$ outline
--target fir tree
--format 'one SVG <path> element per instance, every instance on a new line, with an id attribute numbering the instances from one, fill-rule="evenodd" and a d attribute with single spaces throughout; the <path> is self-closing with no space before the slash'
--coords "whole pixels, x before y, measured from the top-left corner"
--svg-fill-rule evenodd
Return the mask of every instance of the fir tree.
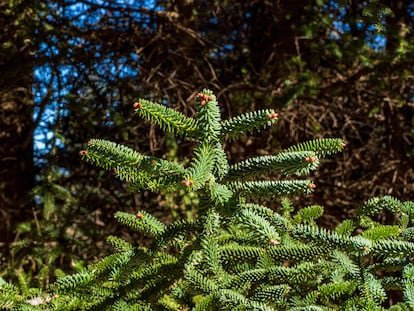
<path id="1" fill-rule="evenodd" d="M 279 117 L 274 110 L 261 110 L 222 121 L 216 97 L 211 91 L 205 90 L 198 94 L 194 118 L 147 100 L 139 100 L 134 105 L 135 113 L 174 135 L 189 137 L 195 141 L 194 156 L 187 166 L 143 154 L 126 146 L 100 139 L 91 139 L 85 150 L 79 151 L 83 159 L 114 173 L 120 179 L 128 183 L 131 191 L 151 190 L 166 193 L 180 189 L 199 194 L 197 216 L 193 219 L 182 219 L 166 225 L 145 210 L 130 214 L 120 211 L 115 214 L 116 220 L 133 230 L 143 232 L 151 241 L 147 248 L 113 236 L 107 237 L 116 252 L 75 275 L 62 276 L 47 294 L 24 286 L 24 276 L 19 287 L 0 282 L 0 306 L 4 309 L 97 310 L 360 310 L 383 310 L 391 291 L 401 292 L 403 299 L 389 310 L 407 310 L 414 307 L 414 267 L 412 260 L 414 253 L 413 202 L 401 202 L 391 197 L 373 198 L 361 206 L 357 217 L 343 221 L 333 232 L 317 226 L 316 221 L 323 213 L 323 207 L 315 205 L 304 207 L 295 213 L 291 203 L 284 197 L 296 193 L 311 193 L 316 186 L 312 180 L 300 177 L 316 169 L 320 159 L 342 150 L 345 145 L 341 139 L 327 138 L 300 143 L 272 156 L 258 156 L 233 164 L 229 164 L 222 145 L 225 141 L 262 129 L 275 123 Z M 280 210 L 275 211 L 256 203 L 255 198 L 281 198 Z M 395 215 L 398 220 L 397 225 L 384 225 L 376 221 L 376 215 L 385 211 Z M 282 180 L 268 178 L 276 172 L 291 178 Z"/>

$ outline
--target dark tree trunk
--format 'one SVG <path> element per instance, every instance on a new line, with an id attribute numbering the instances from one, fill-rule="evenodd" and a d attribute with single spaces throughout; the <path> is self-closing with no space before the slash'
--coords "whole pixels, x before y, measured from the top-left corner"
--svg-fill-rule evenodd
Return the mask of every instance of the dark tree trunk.
<path id="1" fill-rule="evenodd" d="M 29 194 L 33 186 L 34 179 L 33 158 L 32 120 L 33 110 L 33 102 L 31 96 L 30 82 L 24 80 L 10 89 L 2 89 L 0 92 L 0 98 L 1 102 L 0 109 L 1 122 L 0 137 L 0 152 L 1 156 L 0 169 L 0 210 L 2 221 L 0 232 L 1 241 L 4 237 L 8 242 L 12 237 L 12 228 L 14 223 L 24 219 L 31 206 Z"/>
<path id="2" fill-rule="evenodd" d="M 0 140 L 0 245 L 11 241 L 14 237 L 13 228 L 15 224 L 30 217 L 32 205 L 30 195 L 34 182 L 33 145 L 33 109 L 34 105 L 32 91 L 33 69 L 33 57 L 31 39 L 31 30 L 26 28 L 23 23 L 24 9 L 6 10 L 8 5 L 2 1 L 0 5 L 0 23 L 1 27 L 0 36 Z"/>

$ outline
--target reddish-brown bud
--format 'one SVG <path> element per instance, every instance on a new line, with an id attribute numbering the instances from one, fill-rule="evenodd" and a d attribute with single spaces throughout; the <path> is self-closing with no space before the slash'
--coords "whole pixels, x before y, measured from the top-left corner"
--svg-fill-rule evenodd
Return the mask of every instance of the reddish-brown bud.
<path id="1" fill-rule="evenodd" d="M 93 142 L 89 141 L 88 140 L 87 145 L 92 145 L 92 143 Z"/>
<path id="2" fill-rule="evenodd" d="M 341 147 L 344 148 L 346 147 L 346 143 L 342 141 L 341 143 Z"/>
<path id="3" fill-rule="evenodd" d="M 278 245 L 281 243 L 279 241 L 275 239 L 272 239 L 269 241 L 270 245 Z"/>
<path id="4" fill-rule="evenodd" d="M 315 184 L 311 182 L 311 183 L 308 184 L 308 188 L 311 189 L 315 189 L 316 187 L 316 185 Z"/>
<path id="5" fill-rule="evenodd" d="M 306 162 L 311 163 L 315 162 L 319 159 L 315 156 L 310 156 L 312 157 L 306 157 L 305 160 Z"/>
<path id="6" fill-rule="evenodd" d="M 135 102 L 133 106 L 134 106 L 135 109 L 139 109 L 142 108 L 142 104 L 138 102 Z"/>
<path id="7" fill-rule="evenodd" d="M 88 151 L 86 150 L 80 150 L 79 153 L 81 155 L 88 155 Z"/>
<path id="8" fill-rule="evenodd" d="M 192 180 L 182 180 L 181 183 L 183 186 L 188 187 L 192 186 L 194 183 Z"/>
<path id="9" fill-rule="evenodd" d="M 152 166 L 156 165 L 157 163 L 155 159 L 152 159 L 150 163 Z"/>
<path id="10" fill-rule="evenodd" d="M 135 215 L 137 217 L 135 218 L 142 219 L 145 217 L 145 216 L 139 212 Z"/>
<path id="11" fill-rule="evenodd" d="M 278 119 L 279 115 L 278 113 L 270 113 L 266 116 L 270 119 Z"/>
<path id="12" fill-rule="evenodd" d="M 213 99 L 212 96 L 205 94 L 204 94 L 200 92 L 200 93 L 197 94 L 197 96 L 200 100 L 200 104 L 204 106 L 205 105 Z"/>

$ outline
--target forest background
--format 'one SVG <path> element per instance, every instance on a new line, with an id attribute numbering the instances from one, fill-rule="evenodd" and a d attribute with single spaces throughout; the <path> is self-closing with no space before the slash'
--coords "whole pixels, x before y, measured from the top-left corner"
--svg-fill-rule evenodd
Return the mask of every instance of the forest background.
<path id="1" fill-rule="evenodd" d="M 414 200 L 413 144 L 414 120 L 414 1 L 299 1 L 201 1 L 187 0 L 165 1 L 46 1 L 0 0 L 0 156 L 0 276 L 11 280 L 24 271 L 31 276 L 44 287 L 54 280 L 56 267 L 70 273 L 108 254 L 105 238 L 110 234 L 146 243 L 143 236 L 134 236 L 112 220 L 115 211 L 133 212 L 139 209 L 147 209 L 167 223 L 191 213 L 196 197 L 183 193 L 162 196 L 148 192 L 128 193 L 125 185 L 106 173 L 80 160 L 79 151 L 90 138 L 103 138 L 139 149 L 142 153 L 170 159 L 186 159 L 191 153 L 192 142 L 163 136 L 158 128 L 133 116 L 133 103 L 140 96 L 192 115 L 194 98 L 201 89 L 208 88 L 216 93 L 225 118 L 256 109 L 273 108 L 279 113 L 278 125 L 257 135 L 240 138 L 226 150 L 232 163 L 253 155 L 272 154 L 293 144 L 316 138 L 337 137 L 346 140 L 347 147 L 341 155 L 324 161 L 314 176 L 317 186 L 313 194 L 294 198 L 294 206 L 317 204 L 325 206 L 325 214 L 320 221 L 323 227 L 332 228 L 341 220 L 352 216 L 358 204 L 374 196 L 389 194 L 401 200 Z M 276 207 L 280 202 L 274 201 L 266 204 Z"/>

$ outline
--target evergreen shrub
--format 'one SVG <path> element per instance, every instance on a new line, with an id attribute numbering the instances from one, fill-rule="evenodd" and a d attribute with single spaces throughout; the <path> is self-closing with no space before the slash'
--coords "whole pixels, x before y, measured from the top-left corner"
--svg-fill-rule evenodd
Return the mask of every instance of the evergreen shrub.
<path id="1" fill-rule="evenodd" d="M 373 198 L 360 206 L 354 218 L 345 220 L 332 231 L 319 227 L 316 220 L 323 214 L 323 207 L 316 205 L 308 206 L 295 211 L 287 196 L 296 193 L 311 193 L 316 185 L 311 179 L 302 178 L 317 169 L 320 159 L 341 151 L 346 146 L 341 139 L 329 138 L 308 141 L 293 146 L 275 155 L 256 156 L 234 164 L 229 163 L 222 145 L 242 135 L 263 129 L 277 122 L 278 114 L 272 110 L 261 110 L 222 120 L 219 106 L 213 93 L 207 89 L 197 95 L 195 117 L 189 117 L 163 105 L 142 99 L 134 104 L 135 114 L 156 124 L 163 130 L 178 136 L 190 138 L 195 144 L 193 156 L 188 166 L 163 159 L 145 155 L 126 146 L 100 139 L 91 139 L 80 153 L 83 159 L 114 174 L 127 183 L 130 191 L 151 191 L 166 193 L 182 190 L 197 193 L 199 200 L 196 217 L 164 224 L 148 211 L 141 210 L 132 215 L 121 211 L 115 213 L 115 220 L 133 230 L 140 231 L 150 240 L 146 247 L 111 235 L 107 238 L 115 252 L 76 274 L 63 276 L 46 292 L 25 286 L 24 277 L 18 285 L 11 285 L 0 278 L 0 308 L 7 310 L 290 310 L 411 310 L 414 306 L 414 226 L 414 202 L 401 202 L 389 196 Z M 272 210 L 258 203 L 264 198 L 278 200 L 280 209 Z M 386 213 L 395 220 L 392 224 L 383 224 L 378 221 L 380 213 Z M 285 176 L 278 179 L 273 176 Z"/>

